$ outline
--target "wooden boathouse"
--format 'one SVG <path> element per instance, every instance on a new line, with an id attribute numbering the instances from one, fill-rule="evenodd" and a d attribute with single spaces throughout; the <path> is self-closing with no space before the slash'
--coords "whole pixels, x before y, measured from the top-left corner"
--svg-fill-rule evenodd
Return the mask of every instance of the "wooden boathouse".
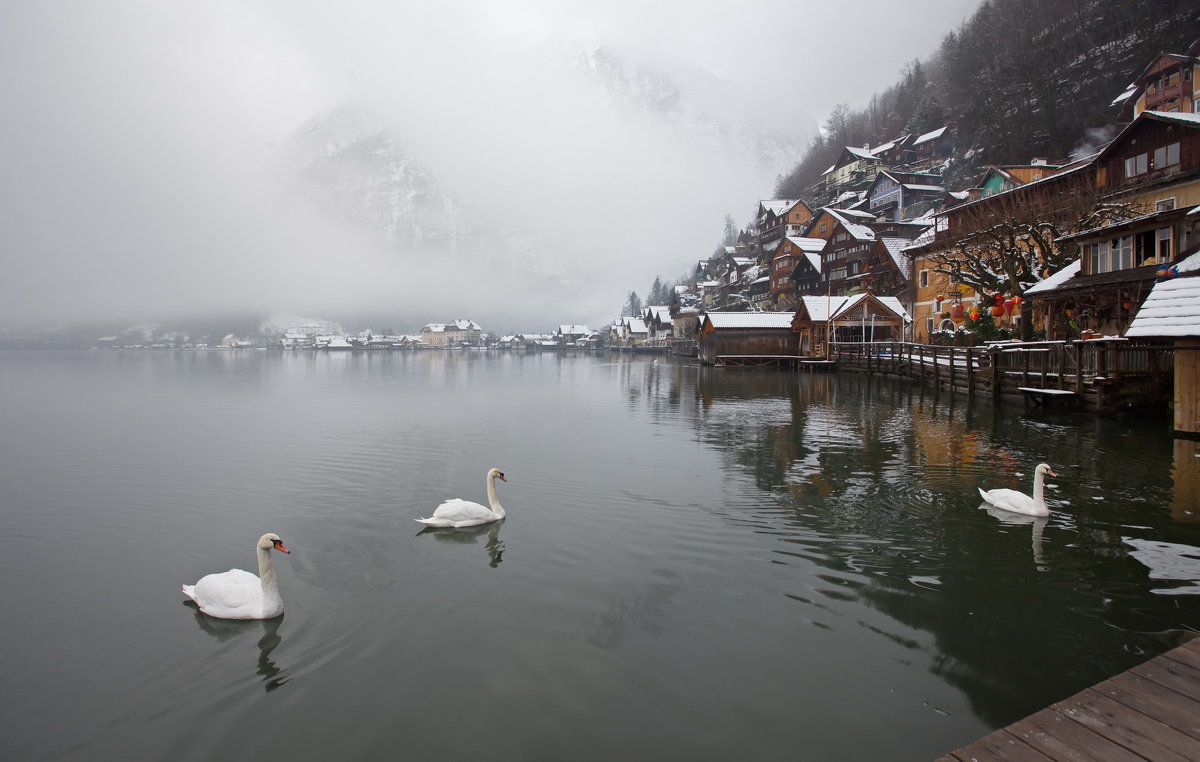
<path id="1" fill-rule="evenodd" d="M 797 336 L 792 330 L 792 312 L 707 312 L 701 316 L 697 336 L 697 355 L 700 362 L 710 365 L 766 365 L 790 367 L 802 359 L 797 350 Z"/>
<path id="2" fill-rule="evenodd" d="M 791 324 L 792 331 L 796 333 L 798 353 L 807 357 L 830 358 L 829 346 L 840 341 L 895 341 L 903 338 L 905 326 L 911 321 L 907 312 L 896 297 L 878 297 L 868 292 L 850 296 L 801 296 Z"/>

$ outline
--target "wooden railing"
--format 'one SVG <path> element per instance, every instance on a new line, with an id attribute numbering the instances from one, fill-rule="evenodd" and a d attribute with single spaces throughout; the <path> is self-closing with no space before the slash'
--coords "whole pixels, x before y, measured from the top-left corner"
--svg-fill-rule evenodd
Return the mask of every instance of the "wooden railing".
<path id="1" fill-rule="evenodd" d="M 1068 342 L 1025 342 L 999 343 L 976 347 L 958 347 L 900 342 L 835 343 L 831 345 L 830 356 L 840 368 L 916 378 L 933 382 L 935 387 L 997 397 L 1001 394 L 1019 395 L 1022 388 L 1049 389 L 1070 391 L 1100 407 L 1109 406 L 1122 387 L 1138 383 L 1149 384 L 1151 396 L 1160 396 L 1164 384 L 1169 383 L 1173 370 L 1175 346 L 1136 344 L 1117 339 Z"/>

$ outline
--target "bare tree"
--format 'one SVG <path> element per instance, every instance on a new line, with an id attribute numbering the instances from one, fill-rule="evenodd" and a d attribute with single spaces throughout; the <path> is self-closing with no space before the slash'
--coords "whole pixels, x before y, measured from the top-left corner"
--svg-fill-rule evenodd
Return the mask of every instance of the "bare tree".
<path id="1" fill-rule="evenodd" d="M 1131 202 L 1100 199 L 1089 172 L 1082 170 L 1073 176 L 1019 188 L 974 202 L 946 215 L 951 226 L 950 245 L 929 255 L 934 272 L 943 273 L 981 293 L 1020 295 L 1033 285 L 1076 260 L 1080 254 L 1073 242 L 1060 242 L 1062 236 L 1133 218 L 1145 213 L 1145 208 Z"/>

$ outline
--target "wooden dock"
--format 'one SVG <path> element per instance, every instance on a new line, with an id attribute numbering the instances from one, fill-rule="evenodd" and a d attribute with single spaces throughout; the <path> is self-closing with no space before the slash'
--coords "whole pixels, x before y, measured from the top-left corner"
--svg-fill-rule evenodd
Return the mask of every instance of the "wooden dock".
<path id="1" fill-rule="evenodd" d="M 1155 658 L 940 758 L 937 762 L 990 762 L 994 760 L 1159 760 L 1200 761 L 1200 637 Z"/>

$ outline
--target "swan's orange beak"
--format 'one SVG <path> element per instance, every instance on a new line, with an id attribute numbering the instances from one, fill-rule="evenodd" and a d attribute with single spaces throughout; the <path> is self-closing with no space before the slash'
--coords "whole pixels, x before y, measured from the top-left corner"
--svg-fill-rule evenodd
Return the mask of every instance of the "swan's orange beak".
<path id="1" fill-rule="evenodd" d="M 273 543 L 274 549 L 281 551 L 287 554 L 290 554 L 290 550 L 288 550 L 280 540 L 274 540 Z"/>
<path id="2" fill-rule="evenodd" d="M 1049 476 L 1058 477 L 1058 474 L 1051 469 L 1047 469 L 1047 472 L 1046 472 Z"/>

